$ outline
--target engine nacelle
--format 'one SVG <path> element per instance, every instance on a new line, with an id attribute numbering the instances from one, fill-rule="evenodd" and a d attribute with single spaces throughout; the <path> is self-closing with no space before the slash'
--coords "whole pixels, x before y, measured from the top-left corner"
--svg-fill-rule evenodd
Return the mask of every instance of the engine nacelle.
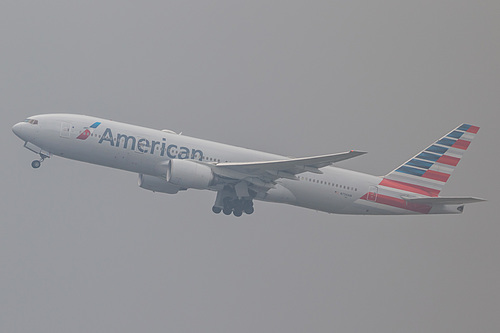
<path id="1" fill-rule="evenodd" d="M 179 187 L 172 184 L 166 181 L 165 179 L 154 176 L 139 174 L 139 178 L 138 183 L 141 188 L 153 191 L 154 192 L 159 192 L 171 194 L 176 194 L 180 190 Z"/>
<path id="2" fill-rule="evenodd" d="M 193 161 L 181 159 L 172 159 L 167 167 L 166 180 L 170 183 L 182 188 L 207 189 L 213 182 L 215 178 L 210 167 Z"/>

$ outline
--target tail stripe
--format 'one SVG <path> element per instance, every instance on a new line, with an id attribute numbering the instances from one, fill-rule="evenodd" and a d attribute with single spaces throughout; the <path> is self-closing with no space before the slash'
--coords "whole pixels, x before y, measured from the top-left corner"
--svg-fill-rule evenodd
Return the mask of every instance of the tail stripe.
<path id="1" fill-rule="evenodd" d="M 407 165 L 409 165 L 422 168 L 428 169 L 434 164 L 432 163 L 423 161 L 421 160 L 413 159 L 408 162 L 407 161 Z"/>
<path id="2" fill-rule="evenodd" d="M 425 172 L 425 170 L 418 169 L 413 167 L 403 166 L 399 168 L 395 171 L 417 176 L 422 176 Z"/>
<path id="3" fill-rule="evenodd" d="M 432 161 L 437 161 L 440 157 L 440 155 L 437 155 L 425 152 L 423 152 L 416 156 L 416 158 Z"/>
<path id="4" fill-rule="evenodd" d="M 449 156 L 455 157 L 461 159 L 463 157 L 464 151 L 464 150 L 459 149 L 455 148 L 451 148 L 447 151 L 446 155 Z"/>
<path id="5" fill-rule="evenodd" d="M 454 168 L 455 167 L 448 165 L 439 163 L 435 163 L 429 170 L 431 170 L 436 171 L 448 174 L 450 174 L 453 172 Z"/>
<path id="6" fill-rule="evenodd" d="M 463 124 L 457 128 L 457 130 L 464 131 L 468 131 L 471 126 L 472 125 L 465 124 Z"/>
<path id="7" fill-rule="evenodd" d="M 392 172 L 389 179 L 387 175 L 384 179 L 388 179 L 407 183 L 422 186 L 439 190 L 442 188 L 443 184 L 442 182 L 438 182 L 438 181 L 426 178 L 424 178 L 420 176 L 416 176 L 404 173 L 396 172 Z"/>
<path id="8" fill-rule="evenodd" d="M 399 181 L 385 179 L 378 185 L 389 187 L 406 191 L 410 192 L 424 195 L 428 196 L 437 197 L 440 191 L 429 187 L 421 186 L 416 185 Z"/>
<path id="9" fill-rule="evenodd" d="M 470 141 L 474 138 L 475 134 L 468 132 L 464 132 L 463 136 L 460 138 L 462 139 Z"/>
<path id="10" fill-rule="evenodd" d="M 455 144 L 456 140 L 447 138 L 444 138 L 442 139 L 438 141 L 437 140 L 437 145 L 438 144 L 451 147 Z"/>
<path id="11" fill-rule="evenodd" d="M 470 144 L 470 141 L 461 140 L 459 139 L 451 146 L 454 148 L 456 148 L 466 150 Z"/>
<path id="12" fill-rule="evenodd" d="M 478 130 L 479 132 L 479 127 L 475 126 L 470 126 L 470 128 L 465 131 L 467 132 L 471 132 L 469 133 L 477 134 Z"/>
<path id="13" fill-rule="evenodd" d="M 443 155 L 435 162 L 452 166 L 457 166 L 459 161 L 460 161 L 460 158 L 454 157 L 447 155 Z"/>
<path id="14" fill-rule="evenodd" d="M 449 149 L 447 148 L 435 145 L 432 145 L 425 150 L 427 151 L 432 152 L 440 154 L 443 154 Z"/>
<path id="15" fill-rule="evenodd" d="M 456 128 L 396 169 L 384 177 L 385 183 L 391 185 L 398 184 L 410 192 L 415 192 L 424 191 L 428 193 L 432 196 L 437 196 L 450 177 L 454 169 L 458 164 L 464 153 L 467 149 L 475 135 L 479 131 L 479 127 L 466 124 L 462 124 Z M 417 190 L 413 191 L 408 189 L 413 185 Z"/>
<path id="16" fill-rule="evenodd" d="M 450 175 L 451 174 L 448 174 L 436 171 L 431 170 L 427 170 L 422 176 L 422 177 L 431 179 L 443 182 L 445 182 L 449 179 Z"/>
<path id="17" fill-rule="evenodd" d="M 449 137 L 458 139 L 461 138 L 464 133 L 465 132 L 458 131 L 454 131 L 450 133 L 446 136 Z"/>

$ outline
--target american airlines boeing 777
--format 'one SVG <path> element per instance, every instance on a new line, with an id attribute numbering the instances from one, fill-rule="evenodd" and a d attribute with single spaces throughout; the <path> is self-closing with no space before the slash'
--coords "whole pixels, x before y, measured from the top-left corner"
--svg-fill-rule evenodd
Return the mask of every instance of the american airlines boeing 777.
<path id="1" fill-rule="evenodd" d="M 335 167 L 331 164 L 362 155 L 366 152 L 352 150 L 347 152 L 302 158 L 292 158 L 204 140 L 178 134 L 169 130 L 157 130 L 83 115 L 63 114 L 44 114 L 30 117 L 12 127 L 13 132 L 24 141 L 24 147 L 39 155 L 40 159 L 32 162 L 32 168 L 38 168 L 45 159 L 54 155 L 76 160 L 139 173 L 139 187 L 152 191 L 173 194 L 190 188 L 215 191 L 216 197 L 212 212 L 238 216 L 254 213 L 253 199 L 293 205 L 330 213 L 372 215 L 442 214 L 462 213 L 464 204 L 485 200 L 473 197 L 444 197 L 439 194 L 480 128 L 473 125 L 462 124 L 386 175 L 380 177 Z"/>

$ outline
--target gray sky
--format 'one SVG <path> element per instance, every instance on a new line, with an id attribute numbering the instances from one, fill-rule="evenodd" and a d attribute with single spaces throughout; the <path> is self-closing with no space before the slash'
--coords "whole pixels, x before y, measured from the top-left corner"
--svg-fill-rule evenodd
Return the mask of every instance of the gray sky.
<path id="1" fill-rule="evenodd" d="M 0 331 L 5 332 L 429 332 L 494 332 L 500 329 L 500 283 L 498 201 L 500 69 L 500 5 L 498 1 L 200 1 L 3 1 L 0 5 L 0 109 L 3 124 L 0 136 L 3 148 L 0 210 Z M 370 154 L 337 165 L 377 175 L 386 173 L 463 121 L 482 127 L 442 194 L 486 197 L 490 202 L 468 206 L 461 216 L 375 217 L 331 215 L 289 206 L 256 202 L 256 214 L 238 219 L 210 213 L 215 193 L 191 190 L 173 197 L 138 189 L 137 175 L 59 158 L 48 159 L 38 171 L 29 166 L 34 157 L 11 132 L 12 125 L 30 115 L 56 112 L 83 113 L 160 129 L 167 128 L 190 135 L 291 156 L 305 156 L 361 149 Z"/>

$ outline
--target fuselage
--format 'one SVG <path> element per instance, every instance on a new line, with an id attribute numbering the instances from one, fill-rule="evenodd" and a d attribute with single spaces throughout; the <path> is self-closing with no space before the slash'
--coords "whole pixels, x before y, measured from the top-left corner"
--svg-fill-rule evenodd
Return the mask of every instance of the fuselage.
<path id="1" fill-rule="evenodd" d="M 191 137 L 164 130 L 157 130 L 89 116 L 68 114 L 49 114 L 30 117 L 32 121 L 16 124 L 12 130 L 24 141 L 39 148 L 40 154 L 48 156 L 52 155 L 165 179 L 165 163 L 175 159 L 197 161 L 201 163 L 248 162 L 286 160 L 287 157 Z M 272 189 L 264 193 L 258 193 L 254 199 L 289 204 L 330 213 L 353 214 L 410 214 L 429 213 L 432 207 L 428 206 L 410 207 L 399 197 L 409 193 L 404 190 L 381 186 L 383 178 L 331 166 L 321 168 L 322 174 L 307 172 L 300 173 L 296 179 L 279 178 Z M 218 191 L 220 187 L 216 185 L 205 188 L 209 190 Z M 390 202 L 384 203 L 380 201 L 382 197 L 392 198 Z M 457 212 L 453 206 L 451 210 L 444 209 L 443 213 Z"/>

